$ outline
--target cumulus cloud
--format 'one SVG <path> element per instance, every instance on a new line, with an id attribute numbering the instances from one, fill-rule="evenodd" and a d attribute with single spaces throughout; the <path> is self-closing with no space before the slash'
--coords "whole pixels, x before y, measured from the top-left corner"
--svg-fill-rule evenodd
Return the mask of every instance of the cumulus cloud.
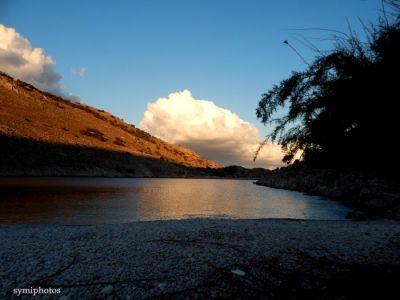
<path id="1" fill-rule="evenodd" d="M 247 167 L 255 167 L 274 168 L 281 165 L 282 151 L 278 145 L 268 144 L 261 151 L 256 162 L 252 161 L 254 154 L 260 143 L 259 130 L 253 125 L 241 119 L 234 113 L 218 106 L 211 101 L 194 99 L 189 89 L 171 94 L 166 98 L 160 98 L 153 102 L 148 104 L 147 109 L 139 126 L 150 133 L 170 142 L 193 149 L 205 157 L 226 165 L 239 165 Z"/>
<path id="2" fill-rule="evenodd" d="M 36 88 L 47 91 L 66 98 L 77 100 L 77 96 L 66 94 L 62 85 L 60 82 L 62 76 L 54 70 L 55 62 L 50 56 L 46 56 L 43 49 L 39 48 L 33 48 L 28 39 L 21 36 L 14 28 L 10 28 L 0 24 L 0 70 L 16 78 L 34 85 Z"/>

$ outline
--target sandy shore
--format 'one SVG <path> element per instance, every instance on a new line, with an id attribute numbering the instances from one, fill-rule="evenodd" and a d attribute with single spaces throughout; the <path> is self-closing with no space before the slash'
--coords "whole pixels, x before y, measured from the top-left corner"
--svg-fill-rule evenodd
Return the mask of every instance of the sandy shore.
<path id="1" fill-rule="evenodd" d="M 50 225 L 0 225 L 0 297 L 6 299 L 13 297 L 13 288 L 60 288 L 60 294 L 45 296 L 41 295 L 34 298 L 90 299 L 95 298 L 128 299 L 196 299 L 215 298 L 260 299 L 352 299 L 351 295 L 362 295 L 366 297 L 385 296 L 391 289 L 395 290 L 400 276 L 400 223 L 395 221 L 306 221 L 284 220 L 223 220 L 196 219 L 180 221 L 135 222 L 126 224 L 80 226 Z M 23 295 L 18 298 L 32 298 Z"/>

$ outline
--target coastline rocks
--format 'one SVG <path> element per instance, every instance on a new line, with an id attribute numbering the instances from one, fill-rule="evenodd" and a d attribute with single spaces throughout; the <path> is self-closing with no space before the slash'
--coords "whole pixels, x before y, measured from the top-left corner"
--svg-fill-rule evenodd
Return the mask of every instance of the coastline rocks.
<path id="1" fill-rule="evenodd" d="M 318 169 L 308 168 L 304 166 L 293 165 L 288 167 L 277 169 L 272 171 L 256 182 L 256 184 L 277 188 L 293 190 L 304 192 L 310 194 L 323 196 L 338 200 L 364 211 L 373 216 L 382 216 L 396 219 L 400 219 L 400 191 L 395 181 L 380 177 L 376 174 L 357 171 L 341 171 L 325 169 Z"/>

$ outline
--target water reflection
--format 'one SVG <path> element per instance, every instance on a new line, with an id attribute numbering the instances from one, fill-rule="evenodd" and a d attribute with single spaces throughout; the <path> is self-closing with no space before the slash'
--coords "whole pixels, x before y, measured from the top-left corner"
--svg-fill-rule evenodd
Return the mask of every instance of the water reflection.
<path id="1" fill-rule="evenodd" d="M 273 189 L 254 185 L 251 181 L 227 180 L 187 179 L 138 179 L 126 178 L 122 179 L 96 178 L 42 178 L 38 179 L 0 179 L 0 223 L 65 223 L 82 224 L 128 222 L 138 220 L 178 219 L 194 217 L 262 218 L 334 219 L 343 219 L 350 210 L 339 203 L 310 196 L 295 192 Z"/>

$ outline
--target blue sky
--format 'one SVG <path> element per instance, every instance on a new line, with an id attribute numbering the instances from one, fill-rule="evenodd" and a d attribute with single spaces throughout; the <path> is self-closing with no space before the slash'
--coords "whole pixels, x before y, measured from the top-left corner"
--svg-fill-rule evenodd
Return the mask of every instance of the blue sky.
<path id="1" fill-rule="evenodd" d="M 347 20 L 357 32 L 360 28 L 359 19 L 376 21 L 381 5 L 379 0 L 357 0 L 313 1 L 309 0 L 265 1 L 250 0 L 246 1 L 223 0 L 205 1 L 156 1 L 152 0 L 134 1 L 44 1 L 0 0 L 0 23 L 13 28 L 30 41 L 33 47 L 41 48 L 56 61 L 56 71 L 62 75 L 62 82 L 70 92 L 80 96 L 84 103 L 107 110 L 134 124 L 139 124 L 148 103 L 177 91 L 190 90 L 195 99 L 210 99 L 218 106 L 230 110 L 257 127 L 264 133 L 265 129 L 255 118 L 255 109 L 261 94 L 289 75 L 291 71 L 305 68 L 304 64 L 292 50 L 282 43 L 286 39 L 310 61 L 314 54 L 295 39 L 302 35 L 322 48 L 329 47 L 329 43 L 317 39 L 330 36 L 329 32 L 295 31 L 289 30 L 316 27 L 347 31 Z M 83 79 L 75 73 L 82 67 L 88 69 Z"/>

